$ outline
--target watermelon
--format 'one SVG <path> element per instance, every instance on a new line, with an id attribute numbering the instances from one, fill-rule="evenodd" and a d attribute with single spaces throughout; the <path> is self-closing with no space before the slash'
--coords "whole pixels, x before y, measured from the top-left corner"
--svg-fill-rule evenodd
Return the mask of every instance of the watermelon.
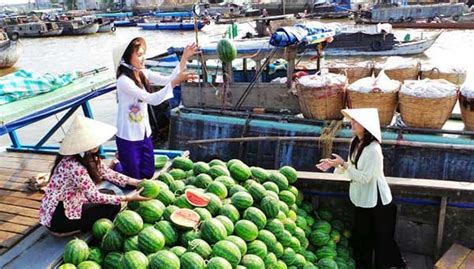
<path id="1" fill-rule="evenodd" d="M 247 189 L 240 185 L 235 185 L 231 187 L 229 191 L 229 196 L 231 196 L 231 197 L 238 192 L 242 191 L 243 192 L 248 192 Z"/>
<path id="2" fill-rule="evenodd" d="M 244 255 L 242 258 L 241 264 L 247 268 L 248 269 L 265 269 L 265 264 L 261 257 L 251 254 L 246 254 L 248 255 Z"/>
<path id="3" fill-rule="evenodd" d="M 233 243 L 238 247 L 241 254 L 241 255 L 245 255 L 247 252 L 247 243 L 241 238 L 237 236 L 233 235 L 229 236 L 225 239 L 225 240 L 229 241 Z"/>
<path id="4" fill-rule="evenodd" d="M 126 252 L 133 250 L 140 250 L 138 244 L 138 235 L 134 235 L 136 236 L 129 237 L 124 240 L 123 246 L 123 250 Z"/>
<path id="5" fill-rule="evenodd" d="M 231 199 L 232 203 L 236 208 L 240 210 L 244 210 L 253 205 L 253 200 L 252 196 L 249 193 L 245 192 L 238 192 L 233 195 L 232 195 Z"/>
<path id="6" fill-rule="evenodd" d="M 287 178 L 282 174 L 277 172 L 273 172 L 269 174 L 269 180 L 277 185 L 280 191 L 285 190 L 287 189 L 289 184 Z"/>
<path id="7" fill-rule="evenodd" d="M 213 244 L 221 240 L 224 240 L 227 236 L 227 231 L 224 225 L 217 219 L 211 219 L 203 222 L 201 226 L 201 232 L 202 238 L 208 242 L 208 243 Z"/>
<path id="8" fill-rule="evenodd" d="M 152 226 L 151 226 L 142 230 L 138 235 L 138 242 L 140 250 L 141 250 L 146 253 L 152 253 L 156 252 L 160 250 L 164 247 L 165 243 L 165 238 L 163 234 Z"/>
<path id="9" fill-rule="evenodd" d="M 267 181 L 269 174 L 265 169 L 258 167 L 250 167 L 251 174 L 252 178 L 253 178 L 258 182 L 262 183 L 266 181 Z"/>
<path id="10" fill-rule="evenodd" d="M 263 229 L 259 231 L 259 234 L 257 238 L 263 242 L 264 242 L 267 247 L 267 249 L 271 249 L 271 246 L 275 244 L 276 244 L 277 240 L 274 234 L 267 230 L 265 229 Z"/>
<path id="11" fill-rule="evenodd" d="M 210 163 L 209 161 L 209 166 L 212 167 L 218 165 L 225 167 L 227 167 L 225 162 L 222 161 L 218 159 L 213 159 Z"/>
<path id="12" fill-rule="evenodd" d="M 187 250 L 185 247 L 181 246 L 176 246 L 172 247 L 169 251 L 170 251 L 176 255 L 177 257 L 181 257 Z"/>
<path id="13" fill-rule="evenodd" d="M 245 240 L 245 241 L 250 242 L 254 240 L 258 237 L 258 227 L 252 222 L 248 220 L 238 220 L 234 227 L 234 233 L 238 236 Z"/>
<path id="14" fill-rule="evenodd" d="M 352 232 L 346 229 L 344 229 L 343 234 L 344 237 L 348 239 L 350 239 L 352 234 L 350 233 Z"/>
<path id="15" fill-rule="evenodd" d="M 213 182 L 213 178 L 207 174 L 198 174 L 200 175 L 196 176 L 196 180 L 195 180 L 194 184 L 196 187 L 206 189 L 209 184 Z"/>
<path id="16" fill-rule="evenodd" d="M 251 171 L 250 169 L 246 164 L 242 163 L 235 163 L 228 167 L 228 168 L 231 175 L 233 179 L 237 180 L 235 181 L 243 182 L 248 179 L 249 179 L 251 175 Z"/>
<path id="17" fill-rule="evenodd" d="M 333 215 L 330 211 L 326 210 L 318 210 L 317 215 L 320 218 L 318 219 L 324 220 L 328 222 L 332 221 Z"/>
<path id="18" fill-rule="evenodd" d="M 100 240 L 101 240 L 106 233 L 111 229 L 113 228 L 113 225 L 112 221 L 106 218 L 102 218 L 94 222 L 92 229 L 92 233 L 94 237 Z"/>
<path id="19" fill-rule="evenodd" d="M 330 247 L 334 249 L 338 248 L 337 247 L 337 244 L 332 240 L 330 239 L 325 246 Z"/>
<path id="20" fill-rule="evenodd" d="M 316 255 L 311 251 L 306 250 L 306 251 L 303 252 L 303 255 L 308 262 L 314 263 L 317 259 Z"/>
<path id="21" fill-rule="evenodd" d="M 240 262 L 242 256 L 238 247 L 233 243 L 227 240 L 223 240 L 218 242 L 213 246 L 212 251 L 212 255 L 215 257 L 221 257 L 225 259 L 234 267 Z"/>
<path id="22" fill-rule="evenodd" d="M 295 261 L 294 265 L 298 268 L 303 268 L 307 262 L 304 256 L 298 253 L 295 256 Z"/>
<path id="23" fill-rule="evenodd" d="M 184 193 L 184 191 L 186 186 L 184 182 L 185 181 L 179 180 L 175 180 L 177 181 L 173 181 L 169 186 L 171 192 L 175 194 L 180 194 Z"/>
<path id="24" fill-rule="evenodd" d="M 231 168 L 229 167 L 232 166 L 232 165 L 237 163 L 240 164 L 244 164 L 241 160 L 237 159 L 233 159 L 229 160 L 226 164 L 227 168 Z"/>
<path id="25" fill-rule="evenodd" d="M 134 235 L 138 233 L 143 227 L 143 221 L 141 216 L 135 212 L 130 210 L 125 210 L 119 213 L 118 213 L 114 221 L 114 224 L 117 229 L 125 235 Z M 141 202 L 139 208 L 142 207 Z"/>
<path id="26" fill-rule="evenodd" d="M 271 252 L 270 251 L 264 259 L 264 261 L 266 268 L 274 268 L 277 264 L 277 258 L 275 254 Z"/>
<path id="27" fill-rule="evenodd" d="M 168 205 L 165 209 L 163 213 L 163 215 L 162 215 L 165 220 L 171 221 L 171 217 L 170 219 L 172 213 L 178 209 L 180 208 L 174 205 Z"/>
<path id="28" fill-rule="evenodd" d="M 234 230 L 234 225 L 232 221 L 227 217 L 223 215 L 220 215 L 216 217 L 225 227 L 228 235 L 232 234 Z"/>
<path id="29" fill-rule="evenodd" d="M 292 249 L 288 247 L 284 249 L 284 253 L 282 257 L 281 257 L 284 262 L 288 265 L 292 265 L 295 264 L 296 260 L 296 252 Z"/>
<path id="30" fill-rule="evenodd" d="M 340 233 L 336 230 L 332 230 L 330 233 L 330 236 L 331 240 L 335 242 L 336 244 L 339 243 L 341 237 Z"/>
<path id="31" fill-rule="evenodd" d="M 264 182 L 262 185 L 266 190 L 271 191 L 277 194 L 280 192 L 280 191 L 277 184 L 271 181 L 266 181 L 268 182 Z"/>
<path id="32" fill-rule="evenodd" d="M 291 192 L 295 197 L 295 200 L 297 196 L 298 198 L 299 193 L 300 193 L 296 187 L 291 185 L 290 184 L 287 190 Z M 295 207 L 299 205 L 296 204 L 296 199 L 295 202 Z M 303 211 L 306 213 L 304 210 Z"/>
<path id="33" fill-rule="evenodd" d="M 199 214 L 190 209 L 189 209 L 181 208 L 183 209 L 178 209 L 173 212 L 170 217 L 170 221 L 177 225 L 181 228 L 193 228 L 197 226 L 199 224 L 200 220 Z"/>
<path id="34" fill-rule="evenodd" d="M 228 193 L 226 186 L 222 183 L 217 181 L 213 181 L 207 186 L 206 191 L 214 194 L 220 198 L 220 199 L 224 199 L 227 197 Z"/>
<path id="35" fill-rule="evenodd" d="M 332 248 L 327 246 L 322 246 L 324 247 L 319 248 L 315 253 L 318 259 L 328 258 L 333 259 L 337 256 L 337 252 L 336 250 Z"/>
<path id="36" fill-rule="evenodd" d="M 279 207 L 280 211 L 282 211 L 285 215 L 286 216 L 289 212 L 290 210 L 288 206 L 285 202 L 281 201 L 277 202 L 279 203 Z"/>
<path id="37" fill-rule="evenodd" d="M 266 225 L 267 221 L 266 215 L 259 209 L 255 207 L 249 207 L 244 211 L 243 218 L 251 221 L 256 225 L 259 230 L 263 229 Z"/>
<path id="38" fill-rule="evenodd" d="M 198 254 L 204 259 L 208 259 L 210 256 L 212 252 L 212 250 L 209 244 L 205 241 L 201 239 L 194 239 L 188 242 L 188 251 L 197 253 Z"/>
<path id="39" fill-rule="evenodd" d="M 179 234 L 175 227 L 173 226 L 171 222 L 165 220 L 161 220 L 154 225 L 155 229 L 156 229 L 162 233 L 165 239 L 165 245 L 168 246 L 174 246 L 178 240 L 179 236 Z"/>
<path id="40" fill-rule="evenodd" d="M 294 252 L 299 252 L 301 249 L 301 242 L 295 237 L 291 237 L 289 247 L 290 247 L 294 250 L 296 251 Z"/>
<path id="41" fill-rule="evenodd" d="M 165 250 L 160 250 L 151 256 L 149 266 L 150 269 L 159 269 L 163 268 L 170 269 L 180 269 L 180 259 L 176 254 L 171 251 Z"/>
<path id="42" fill-rule="evenodd" d="M 169 159 L 169 157 L 165 155 L 156 155 L 155 158 L 155 167 L 156 169 L 160 169 L 164 167 L 167 163 Z"/>
<path id="43" fill-rule="evenodd" d="M 289 206 L 293 205 L 295 203 L 296 199 L 295 195 L 291 192 L 287 190 L 284 190 L 280 192 L 279 195 L 280 200 L 284 202 Z"/>
<path id="44" fill-rule="evenodd" d="M 76 269 L 76 266 L 73 264 L 69 263 L 65 263 L 58 267 L 58 269 Z"/>
<path id="45" fill-rule="evenodd" d="M 335 219 L 334 219 L 329 223 L 331 223 L 331 227 L 335 230 L 340 231 L 338 232 L 343 232 L 344 230 L 344 224 L 341 220 Z"/>
<path id="46" fill-rule="evenodd" d="M 109 252 L 104 259 L 104 263 L 103 264 L 104 269 L 121 269 L 122 260 L 123 258 L 123 254 L 119 252 Z"/>
<path id="47" fill-rule="evenodd" d="M 228 176 L 220 176 L 216 178 L 215 177 L 215 181 L 219 182 L 225 185 L 227 189 L 229 192 L 230 190 L 235 184 L 235 180 Z"/>
<path id="48" fill-rule="evenodd" d="M 155 199 L 152 200 L 144 201 L 140 203 L 140 205 L 136 211 L 146 223 L 153 223 L 157 221 L 162 217 L 163 213 L 166 208 L 164 204 L 160 201 Z"/>
<path id="49" fill-rule="evenodd" d="M 312 227 L 314 225 L 315 221 L 314 217 L 309 215 L 305 217 L 307 225 L 307 226 Z"/>
<path id="50" fill-rule="evenodd" d="M 248 244 L 247 253 L 248 254 L 253 254 L 258 256 L 262 259 L 264 259 L 266 256 L 268 252 L 268 251 L 267 247 L 265 243 L 257 239 L 253 241 Z"/>
<path id="51" fill-rule="evenodd" d="M 283 221 L 288 217 L 281 211 L 279 211 L 277 217 L 275 217 L 281 221 Z"/>
<path id="52" fill-rule="evenodd" d="M 320 230 L 315 230 L 311 233 L 310 238 L 310 240 L 312 244 L 319 247 L 319 246 L 323 246 L 327 244 L 330 239 L 330 235 L 325 232 Z"/>
<path id="53" fill-rule="evenodd" d="M 336 253 L 337 251 L 337 257 L 349 258 L 350 256 L 350 252 L 348 248 L 343 246 L 337 246 Z"/>
<path id="54" fill-rule="evenodd" d="M 207 163 L 200 161 L 193 164 L 193 171 L 195 175 L 198 175 L 204 173 L 204 174 L 208 172 L 210 168 L 210 167 Z"/>
<path id="55" fill-rule="evenodd" d="M 319 268 L 324 269 L 338 269 L 337 263 L 332 259 L 330 258 L 323 258 L 319 260 L 317 264 Z"/>
<path id="56" fill-rule="evenodd" d="M 166 172 L 162 172 L 158 177 L 158 180 L 163 182 L 167 185 L 169 186 L 171 183 L 175 181 L 172 175 Z"/>
<path id="57" fill-rule="evenodd" d="M 296 212 L 292 209 L 287 213 L 287 217 L 293 220 L 294 221 L 296 221 L 297 217 L 297 216 Z"/>
<path id="58" fill-rule="evenodd" d="M 206 208 L 211 214 L 212 216 L 216 216 L 219 212 L 222 207 L 222 203 L 221 199 L 214 194 L 212 193 L 205 193 L 211 198 L 209 202 L 209 203 Z"/>
<path id="59" fill-rule="evenodd" d="M 183 194 L 177 198 L 174 202 L 174 205 L 180 208 L 182 208 L 193 209 L 194 207 L 190 202 L 189 204 L 187 197 L 186 199 L 186 194 Z"/>
<path id="60" fill-rule="evenodd" d="M 346 259 L 338 257 L 333 260 L 336 262 L 337 266 L 338 269 L 349 269 L 349 265 L 347 264 Z"/>
<path id="61" fill-rule="evenodd" d="M 285 261 L 279 260 L 278 260 L 276 268 L 279 269 L 287 269 L 287 265 L 283 262 Z"/>
<path id="62" fill-rule="evenodd" d="M 143 189 L 140 194 L 142 196 L 154 199 L 155 198 L 157 197 L 160 191 L 160 186 L 158 182 L 154 180 L 142 180 L 137 186 L 137 190 Z"/>
<path id="63" fill-rule="evenodd" d="M 290 218 L 286 218 L 282 223 L 284 224 L 284 228 L 292 234 L 294 234 L 297 226 L 296 226 L 295 222 L 291 219 Z"/>
<path id="64" fill-rule="evenodd" d="M 291 233 L 289 231 L 285 230 L 279 234 L 276 234 L 276 236 L 279 242 L 285 247 L 290 247 L 292 243 L 291 239 L 292 237 Z"/>
<path id="65" fill-rule="evenodd" d="M 76 238 L 70 241 L 66 244 L 64 252 L 63 257 L 65 263 L 70 263 L 75 265 L 79 265 L 79 264 L 87 259 L 89 255 L 89 248 L 87 244 L 87 243 L 82 240 Z"/>
<path id="66" fill-rule="evenodd" d="M 121 251 L 123 246 L 124 238 L 122 234 L 115 228 L 113 228 L 104 235 L 101 242 L 101 249 L 106 252 L 117 251 Z"/>
<path id="67" fill-rule="evenodd" d="M 161 189 L 160 192 L 156 198 L 156 199 L 160 201 L 166 206 L 168 206 L 174 203 L 176 199 L 175 196 L 171 190 L 167 189 Z"/>
<path id="68" fill-rule="evenodd" d="M 209 203 L 210 199 L 209 195 L 206 194 L 192 189 L 187 189 L 185 192 L 185 196 L 188 203 L 194 206 L 199 207 L 206 207 Z"/>
<path id="69" fill-rule="evenodd" d="M 252 196 L 254 200 L 255 201 L 259 202 L 260 201 L 266 196 L 267 196 L 267 190 L 260 184 L 256 182 L 253 183 L 249 185 L 251 186 L 248 187 L 248 191 Z"/>
<path id="70" fill-rule="evenodd" d="M 93 261 L 99 264 L 102 264 L 103 262 L 104 257 L 101 250 L 97 247 L 90 247 L 89 250 L 89 254 L 87 260 Z"/>
<path id="71" fill-rule="evenodd" d="M 267 221 L 267 224 L 265 228 L 271 232 L 275 235 L 280 234 L 284 229 L 284 225 L 280 220 L 276 219 L 271 219 Z"/>
<path id="72" fill-rule="evenodd" d="M 202 221 L 204 221 L 212 218 L 212 216 L 211 214 L 207 209 L 203 208 L 195 208 L 194 211 L 199 214 L 201 222 Z"/>
<path id="73" fill-rule="evenodd" d="M 220 209 L 219 213 L 229 218 L 233 223 L 237 222 L 240 218 L 240 214 L 237 208 L 231 204 L 226 204 Z"/>
<path id="74" fill-rule="evenodd" d="M 186 178 L 187 176 L 186 172 L 184 170 L 175 168 L 169 171 L 169 173 L 173 178 L 175 180 L 181 180 Z"/>
<path id="75" fill-rule="evenodd" d="M 329 222 L 324 220 L 319 220 L 317 221 L 316 221 L 312 228 L 314 229 L 312 230 L 318 230 L 328 234 L 331 232 L 331 226 Z"/>
<path id="76" fill-rule="evenodd" d="M 277 257 L 278 258 L 282 257 L 284 253 L 284 249 L 283 245 L 279 242 L 278 242 L 272 246 L 270 250 L 270 251 L 274 253 Z"/>
<path id="77" fill-rule="evenodd" d="M 314 210 L 312 204 L 308 202 L 303 202 L 301 206 L 301 208 L 309 214 L 313 212 Z"/>
<path id="78" fill-rule="evenodd" d="M 200 239 L 201 237 L 201 232 L 197 230 L 192 230 L 185 232 L 181 237 L 181 242 L 183 246 L 187 247 L 190 241 L 194 240 L 195 239 Z"/>
<path id="79" fill-rule="evenodd" d="M 101 266 L 97 263 L 93 261 L 82 261 L 77 267 L 77 269 L 101 269 Z"/>
<path id="80" fill-rule="evenodd" d="M 192 169 L 193 169 L 193 162 L 188 158 L 182 157 L 178 156 L 180 157 L 175 157 L 172 162 L 172 168 L 175 168 L 180 169 L 184 171 L 188 171 Z"/>
<path id="81" fill-rule="evenodd" d="M 297 173 L 295 169 L 293 167 L 289 166 L 284 166 L 279 169 L 279 172 L 285 176 L 290 184 L 292 184 L 296 182 L 297 180 Z"/>
<path id="82" fill-rule="evenodd" d="M 225 259 L 221 257 L 214 257 L 210 259 L 207 264 L 207 269 L 232 269 L 232 265 Z"/>
<path id="83" fill-rule="evenodd" d="M 142 252 L 134 250 L 131 251 L 127 252 L 126 252 L 123 257 L 122 262 L 122 269 L 147 269 L 148 267 L 149 262 L 147 258 Z"/>
<path id="84" fill-rule="evenodd" d="M 180 258 L 181 269 L 202 269 L 206 268 L 205 262 L 203 258 L 198 254 L 194 252 L 185 252 Z"/>
<path id="85" fill-rule="evenodd" d="M 260 207 L 264 213 L 268 218 L 275 218 L 278 214 L 280 208 L 279 201 L 276 199 L 270 196 L 267 196 L 263 198 L 260 203 Z"/>
<path id="86" fill-rule="evenodd" d="M 221 176 L 230 176 L 230 172 L 228 171 L 227 167 L 219 165 L 214 165 L 216 166 L 211 166 L 207 174 L 210 176 L 214 179 Z"/>

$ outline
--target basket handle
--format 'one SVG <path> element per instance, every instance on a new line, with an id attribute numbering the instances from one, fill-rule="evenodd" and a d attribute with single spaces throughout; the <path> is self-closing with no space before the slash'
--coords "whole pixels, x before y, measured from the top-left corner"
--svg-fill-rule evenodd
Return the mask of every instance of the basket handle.
<path id="1" fill-rule="evenodd" d="M 437 78 L 435 79 L 439 79 L 440 77 L 440 71 L 437 67 L 433 67 L 430 71 L 429 74 L 430 78 L 435 72 L 437 74 Z"/>

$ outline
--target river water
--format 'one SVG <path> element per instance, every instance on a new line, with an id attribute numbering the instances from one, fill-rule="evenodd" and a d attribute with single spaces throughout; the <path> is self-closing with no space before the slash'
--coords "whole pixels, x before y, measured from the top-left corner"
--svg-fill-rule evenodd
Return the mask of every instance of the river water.
<path id="1" fill-rule="evenodd" d="M 118 28 L 115 33 L 104 33 L 85 36 L 57 37 L 34 39 L 21 39 L 24 48 L 22 56 L 13 69 L 0 70 L 0 76 L 18 69 L 24 69 L 36 72 L 47 73 L 58 73 L 74 71 L 87 71 L 104 66 L 112 69 L 112 49 L 118 44 L 136 36 L 141 36 L 145 38 L 148 45 L 147 56 L 151 56 L 165 51 L 172 46 L 183 46 L 195 40 L 195 32 L 145 31 L 134 27 L 130 28 Z M 444 65 L 463 67 L 468 71 L 468 81 L 474 81 L 474 66 L 472 58 L 474 47 L 474 30 L 448 30 L 443 33 L 432 47 L 423 54 L 415 57 L 423 62 L 431 62 L 439 66 Z M 115 125 L 116 102 L 114 94 L 109 94 L 92 101 L 92 107 L 97 118 Z M 21 138 L 27 142 L 32 142 L 48 130 L 57 119 L 53 118 L 38 123 L 18 131 Z M 199 33 L 198 38 L 201 43 L 214 39 L 219 39 L 227 29 L 227 25 L 212 25 L 205 26 Z M 345 61 L 351 63 L 356 63 L 362 60 L 373 59 L 377 61 L 384 60 L 379 58 L 340 58 L 336 61 Z M 412 36 L 420 35 L 422 31 L 418 30 L 393 30 L 398 35 L 403 36 L 406 32 L 410 32 Z M 239 26 L 239 33 L 245 33 L 253 26 L 248 23 L 244 23 Z M 8 136 L 0 136 L 0 148 L 9 145 Z M 61 130 L 58 134 L 52 137 L 52 141 L 59 141 L 62 136 Z"/>

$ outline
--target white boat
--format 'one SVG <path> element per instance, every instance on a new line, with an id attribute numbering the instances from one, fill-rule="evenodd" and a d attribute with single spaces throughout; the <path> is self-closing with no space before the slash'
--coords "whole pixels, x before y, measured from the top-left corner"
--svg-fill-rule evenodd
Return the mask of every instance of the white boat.
<path id="1" fill-rule="evenodd" d="M 22 43 L 17 40 L 11 40 L 9 39 L 7 34 L 1 30 L 0 31 L 0 68 L 8 68 L 12 66 L 16 63 L 20 56 L 22 52 Z"/>

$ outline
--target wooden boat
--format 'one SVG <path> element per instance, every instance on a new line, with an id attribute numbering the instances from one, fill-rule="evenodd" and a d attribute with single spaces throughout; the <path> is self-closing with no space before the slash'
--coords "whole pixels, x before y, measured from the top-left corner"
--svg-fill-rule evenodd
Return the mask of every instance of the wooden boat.
<path id="1" fill-rule="evenodd" d="M 22 50 L 23 46 L 22 46 L 21 42 L 18 41 L 18 39 L 14 40 L 9 39 L 7 33 L 1 30 L 0 31 L 0 68 L 8 68 L 14 65 L 22 54 Z"/>
<path id="2" fill-rule="evenodd" d="M 98 31 L 96 32 L 101 33 L 114 32 L 115 30 L 114 24 L 112 20 L 104 18 L 96 18 L 94 21 L 98 23 L 99 25 Z"/>
<path id="3" fill-rule="evenodd" d="M 93 34 L 97 33 L 97 32 L 99 28 L 99 23 L 95 22 L 87 22 L 81 19 L 80 20 L 76 20 L 60 21 L 57 23 L 60 25 L 64 28 L 62 34 L 65 35 L 84 35 Z"/>
<path id="4" fill-rule="evenodd" d="M 61 35 L 63 31 L 63 27 L 54 22 L 46 22 L 40 21 L 34 22 L 28 21 L 27 17 L 14 17 L 12 18 L 4 19 L 5 24 L 4 29 L 12 39 L 20 37 L 43 37 L 56 36 Z"/>
<path id="5" fill-rule="evenodd" d="M 155 22 L 143 23 L 139 23 L 136 25 L 144 30 L 174 30 L 191 31 L 195 29 L 195 24 L 192 12 L 155 12 L 154 15 L 155 17 L 160 18 Z M 197 29 L 200 30 L 206 25 L 210 22 L 206 20 L 198 20 L 197 25 Z"/>
<path id="6" fill-rule="evenodd" d="M 131 19 L 116 20 L 113 22 L 115 27 L 133 27 L 137 26 L 138 23 L 144 23 L 146 22 L 144 18 L 129 18 Z"/>
<path id="7" fill-rule="evenodd" d="M 432 22 L 409 22 L 393 23 L 392 26 L 394 28 L 401 28 L 422 29 L 474 29 L 474 22 L 470 22 L 466 21 L 466 22 L 459 21 L 457 22 L 436 22 L 438 23 Z"/>

